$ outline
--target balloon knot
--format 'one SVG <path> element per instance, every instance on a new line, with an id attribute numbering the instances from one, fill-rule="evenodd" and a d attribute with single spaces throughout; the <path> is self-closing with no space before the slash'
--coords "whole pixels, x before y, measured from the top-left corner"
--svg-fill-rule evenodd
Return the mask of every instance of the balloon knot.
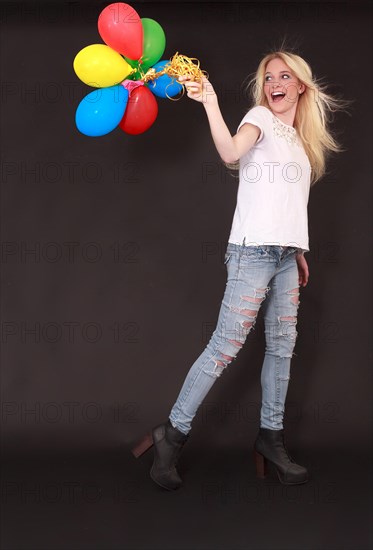
<path id="1" fill-rule="evenodd" d="M 122 86 L 128 90 L 129 94 L 130 97 L 132 92 L 132 91 L 139 86 L 145 85 L 144 84 L 144 82 L 140 80 L 136 81 L 125 79 L 122 83 L 121 81 Z"/>

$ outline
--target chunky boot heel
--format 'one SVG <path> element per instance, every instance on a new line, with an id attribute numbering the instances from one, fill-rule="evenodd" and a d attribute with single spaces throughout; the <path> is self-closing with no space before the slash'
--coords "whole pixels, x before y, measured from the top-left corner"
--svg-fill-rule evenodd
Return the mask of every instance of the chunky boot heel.
<path id="1" fill-rule="evenodd" d="M 256 473 L 257 477 L 263 479 L 267 477 L 268 470 L 268 466 L 267 459 L 261 454 L 254 449 L 253 452 L 254 460 L 256 468 Z"/>
<path id="2" fill-rule="evenodd" d="M 309 478 L 308 472 L 306 468 L 296 463 L 289 454 L 284 441 L 284 429 L 274 430 L 261 427 L 254 444 L 254 458 L 258 477 L 261 478 L 265 477 L 267 464 L 266 461 L 271 462 L 275 468 L 280 482 L 287 485 L 299 484 L 307 482 Z"/>
<path id="3" fill-rule="evenodd" d="M 149 432 L 137 442 L 131 450 L 132 454 L 137 458 L 143 454 L 149 449 L 153 446 L 153 439 L 152 434 L 153 433 Z"/>

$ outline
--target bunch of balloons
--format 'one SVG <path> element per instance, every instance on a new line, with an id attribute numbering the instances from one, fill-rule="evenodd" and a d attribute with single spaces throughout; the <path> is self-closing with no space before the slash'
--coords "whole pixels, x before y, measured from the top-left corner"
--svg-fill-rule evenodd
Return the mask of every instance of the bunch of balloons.
<path id="1" fill-rule="evenodd" d="M 73 63 L 74 71 L 82 82 L 97 89 L 83 98 L 76 110 L 75 122 L 79 131 L 88 136 L 101 136 L 107 134 L 119 126 L 127 134 L 141 134 L 151 127 L 158 115 L 158 104 L 155 96 L 171 99 L 184 90 L 182 85 L 174 79 L 180 74 L 186 74 L 188 65 L 185 61 L 192 58 L 184 58 L 180 62 L 180 56 L 176 54 L 174 63 L 166 59 L 160 60 L 164 52 L 166 43 L 165 34 L 161 26 L 155 20 L 148 18 L 140 18 L 137 12 L 128 4 L 120 2 L 109 5 L 103 9 L 98 18 L 98 31 L 105 44 L 92 44 L 82 49 L 76 56 Z M 198 76 L 204 72 L 193 65 L 194 73 Z"/>

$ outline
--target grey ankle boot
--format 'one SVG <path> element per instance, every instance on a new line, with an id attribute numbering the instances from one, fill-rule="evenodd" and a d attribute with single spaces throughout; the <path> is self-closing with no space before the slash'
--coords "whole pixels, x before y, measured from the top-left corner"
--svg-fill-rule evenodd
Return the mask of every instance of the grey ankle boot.
<path id="1" fill-rule="evenodd" d="M 166 422 L 155 427 L 149 432 L 133 447 L 132 452 L 135 457 L 141 456 L 143 453 L 154 445 L 154 460 L 150 471 L 150 475 L 153 481 L 162 487 L 169 490 L 173 490 L 178 488 L 182 485 L 182 481 L 176 469 L 176 464 L 185 443 L 189 437 L 189 434 L 185 434 L 173 427 L 169 418 Z"/>
<path id="2" fill-rule="evenodd" d="M 260 427 L 259 432 L 254 444 L 253 452 L 256 469 L 257 477 L 261 478 L 265 478 L 267 474 L 267 461 L 269 461 L 275 466 L 279 480 L 284 484 L 299 484 L 307 482 L 309 478 L 308 472 L 306 468 L 294 462 L 287 450 L 284 439 L 284 429 L 274 430 Z"/>

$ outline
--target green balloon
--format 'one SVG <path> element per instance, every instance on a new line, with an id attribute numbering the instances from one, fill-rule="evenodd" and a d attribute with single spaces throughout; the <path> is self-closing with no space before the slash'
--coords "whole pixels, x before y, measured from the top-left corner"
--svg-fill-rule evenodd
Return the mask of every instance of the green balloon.
<path id="1" fill-rule="evenodd" d="M 130 75 L 126 76 L 128 80 L 139 80 L 143 76 L 139 69 L 141 66 L 141 71 L 145 74 L 149 68 L 153 66 L 156 62 L 160 60 L 164 52 L 166 43 L 165 34 L 160 24 L 151 18 L 141 18 L 143 29 L 143 51 L 141 59 L 142 63 L 140 64 L 138 60 L 133 60 L 125 56 L 122 57 L 129 63 L 131 67 L 136 69 L 136 71 Z"/>
<path id="2" fill-rule="evenodd" d="M 143 64 L 147 66 L 148 68 L 154 65 L 162 56 L 164 52 L 166 44 L 166 39 L 165 34 L 160 24 L 152 18 L 141 18 L 141 21 L 143 29 L 143 51 L 142 58 Z"/>

